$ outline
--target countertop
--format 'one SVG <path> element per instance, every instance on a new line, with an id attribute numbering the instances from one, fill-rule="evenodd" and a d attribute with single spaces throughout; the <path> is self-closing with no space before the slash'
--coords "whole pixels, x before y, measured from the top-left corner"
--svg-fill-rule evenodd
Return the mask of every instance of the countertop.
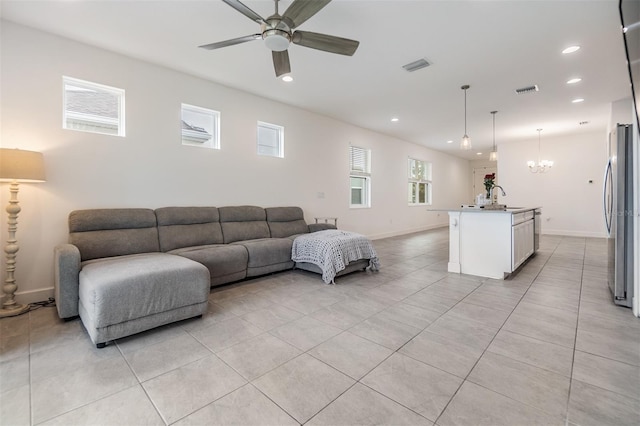
<path id="1" fill-rule="evenodd" d="M 540 206 L 532 207 L 509 207 L 508 205 L 506 210 L 494 210 L 481 208 L 469 207 L 462 207 L 443 209 L 427 209 L 430 211 L 437 211 L 473 213 L 481 213 L 485 214 L 489 213 L 510 214 L 515 214 L 528 211 L 542 208 Z"/>

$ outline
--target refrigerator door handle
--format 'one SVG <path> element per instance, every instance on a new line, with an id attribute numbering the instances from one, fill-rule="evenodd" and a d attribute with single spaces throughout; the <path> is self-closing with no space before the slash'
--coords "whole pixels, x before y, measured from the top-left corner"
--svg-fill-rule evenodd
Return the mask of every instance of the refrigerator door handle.
<path id="1" fill-rule="evenodd" d="M 603 193 L 603 207 L 605 222 L 606 227 L 608 236 L 610 236 L 611 232 L 613 210 L 612 195 L 613 188 L 611 188 L 613 182 L 612 179 L 612 168 L 611 159 L 609 159 L 605 171 Z"/>

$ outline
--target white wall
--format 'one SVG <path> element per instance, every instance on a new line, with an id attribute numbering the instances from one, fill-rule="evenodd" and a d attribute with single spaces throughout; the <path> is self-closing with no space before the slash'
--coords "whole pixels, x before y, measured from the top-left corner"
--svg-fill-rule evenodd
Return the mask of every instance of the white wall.
<path id="1" fill-rule="evenodd" d="M 532 174 L 527 167 L 527 160 L 538 160 L 538 140 L 537 135 L 529 141 L 499 145 L 498 171 L 499 181 L 507 193 L 507 197 L 500 197 L 500 201 L 512 206 L 542 206 L 542 233 L 549 234 L 592 237 L 606 237 L 603 217 L 602 196 L 604 172 L 607 159 L 606 150 L 607 132 L 603 128 L 601 131 L 558 137 L 546 137 L 542 131 L 541 144 L 542 159 L 553 160 L 554 164 L 551 170 L 543 174 Z"/>
<path id="2" fill-rule="evenodd" d="M 67 215 L 74 209 L 105 207 L 148 207 L 202 205 L 219 206 L 249 204 L 263 206 L 297 205 L 302 207 L 309 222 L 316 216 L 338 216 L 340 227 L 376 238 L 447 225 L 447 214 L 426 211 L 424 207 L 407 207 L 407 156 L 434 162 L 433 207 L 444 208 L 464 202 L 469 196 L 469 165 L 467 161 L 338 121 L 170 70 L 7 22 L 2 22 L 1 69 L 2 146 L 41 151 L 46 158 L 47 183 L 21 186 L 19 197 L 22 209 L 19 219 L 18 238 L 20 246 L 17 268 L 18 300 L 23 302 L 47 299 L 53 292 L 53 247 L 67 240 Z M 64 75 L 126 89 L 126 138 L 121 138 L 66 130 L 62 129 L 62 79 Z M 180 106 L 182 102 L 221 111 L 221 151 L 182 146 L 180 142 Z M 348 144 L 372 148 L 372 209 L 349 209 Z M 256 156 L 256 124 L 258 120 L 285 126 L 285 159 Z M 0 202 L 7 204 L 8 186 L 0 185 Z M 2 245 L 7 240 L 7 230 L 2 226 Z"/>

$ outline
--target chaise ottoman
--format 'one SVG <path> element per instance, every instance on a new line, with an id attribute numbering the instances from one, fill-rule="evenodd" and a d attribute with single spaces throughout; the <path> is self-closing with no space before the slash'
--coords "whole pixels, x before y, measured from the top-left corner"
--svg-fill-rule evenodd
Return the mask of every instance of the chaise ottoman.
<path id="1" fill-rule="evenodd" d="M 335 229 L 331 229 L 298 236 L 294 239 L 292 247 L 292 260 L 296 262 L 296 268 L 302 269 L 322 274 L 322 278 L 325 283 L 334 283 L 334 278 L 342 274 L 369 267 L 373 271 L 379 270 L 379 261 L 375 250 L 369 239 L 360 234 Z"/>
<path id="2" fill-rule="evenodd" d="M 108 341 L 133 334 L 176 321 L 200 315 L 206 311 L 210 285 L 209 272 L 205 266 L 195 261 L 179 256 L 156 252 L 90 260 L 83 262 L 80 277 L 78 311 L 92 341 L 99 347 L 104 347 Z"/>

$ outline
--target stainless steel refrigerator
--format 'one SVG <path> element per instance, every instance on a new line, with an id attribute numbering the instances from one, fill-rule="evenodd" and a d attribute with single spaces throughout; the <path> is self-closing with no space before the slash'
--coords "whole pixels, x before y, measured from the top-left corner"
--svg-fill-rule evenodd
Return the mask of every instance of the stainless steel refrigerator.
<path id="1" fill-rule="evenodd" d="M 619 305 L 631 307 L 633 296 L 634 263 L 633 228 L 633 158 L 632 125 L 618 124 L 610 134 L 608 149 L 608 161 L 605 172 L 603 198 L 605 223 L 607 230 L 608 238 L 607 243 L 608 283 L 612 293 L 614 302 Z"/>

